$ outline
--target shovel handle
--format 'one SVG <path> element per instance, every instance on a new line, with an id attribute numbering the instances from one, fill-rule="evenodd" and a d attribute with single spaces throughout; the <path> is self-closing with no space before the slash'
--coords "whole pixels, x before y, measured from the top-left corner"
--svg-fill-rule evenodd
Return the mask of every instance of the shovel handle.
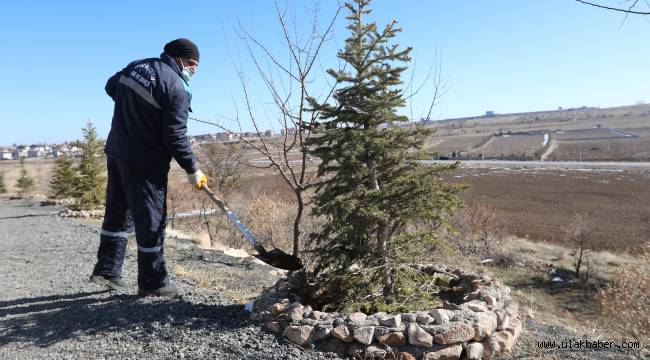
<path id="1" fill-rule="evenodd" d="M 224 213 L 240 232 L 258 252 L 262 253 L 266 253 L 266 251 L 249 229 L 240 221 L 237 217 L 215 194 L 206 184 L 202 184 L 201 188 L 213 201 Z"/>

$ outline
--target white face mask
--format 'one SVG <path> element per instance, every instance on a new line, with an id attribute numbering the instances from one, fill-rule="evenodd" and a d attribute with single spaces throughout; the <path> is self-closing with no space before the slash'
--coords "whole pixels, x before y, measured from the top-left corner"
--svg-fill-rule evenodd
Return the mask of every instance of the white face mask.
<path id="1" fill-rule="evenodd" d="M 184 80 L 189 83 L 190 81 L 193 77 L 195 73 L 196 72 L 192 72 L 188 67 L 186 67 L 182 59 L 180 59 L 181 64 L 182 68 L 181 75 Z"/>

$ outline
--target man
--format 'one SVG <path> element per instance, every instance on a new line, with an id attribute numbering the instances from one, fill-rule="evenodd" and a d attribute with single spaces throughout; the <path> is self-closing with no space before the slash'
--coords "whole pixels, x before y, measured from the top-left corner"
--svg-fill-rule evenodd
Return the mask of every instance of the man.
<path id="1" fill-rule="evenodd" d="M 199 65 L 199 52 L 197 46 L 189 40 L 181 38 L 167 43 L 160 57 L 134 61 L 108 80 L 105 90 L 115 103 L 111 129 L 105 147 L 108 174 L 105 215 L 102 227 L 96 265 L 90 280 L 116 290 L 124 290 L 126 285 L 121 276 L 128 236 L 134 226 L 138 248 L 138 295 L 181 296 L 183 291 L 170 282 L 163 254 L 164 232 L 166 221 L 166 201 L 168 174 L 172 156 L 187 173 L 190 183 L 198 189 L 208 181 L 197 166 L 197 162 L 186 136 L 188 113 L 190 109 L 191 92 L 189 84 Z"/>

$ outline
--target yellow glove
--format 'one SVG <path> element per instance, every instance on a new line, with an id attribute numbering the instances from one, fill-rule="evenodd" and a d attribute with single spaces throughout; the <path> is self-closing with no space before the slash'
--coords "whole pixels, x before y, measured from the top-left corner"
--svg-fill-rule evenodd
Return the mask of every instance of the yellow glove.
<path id="1" fill-rule="evenodd" d="M 188 174 L 188 181 L 199 190 L 202 188 L 203 184 L 207 185 L 208 184 L 207 177 L 203 174 L 201 170 L 197 170 L 196 172 L 192 174 Z"/>

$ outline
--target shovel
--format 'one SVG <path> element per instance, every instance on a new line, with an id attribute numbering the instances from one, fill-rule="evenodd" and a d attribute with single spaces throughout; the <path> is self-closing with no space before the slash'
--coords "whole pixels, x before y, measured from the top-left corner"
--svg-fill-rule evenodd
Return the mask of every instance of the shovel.
<path id="1" fill-rule="evenodd" d="M 288 254 L 277 248 L 270 251 L 268 251 L 262 246 L 251 232 L 237 217 L 214 193 L 207 185 L 203 184 L 201 187 L 205 192 L 221 210 L 225 213 L 228 218 L 240 232 L 251 244 L 258 253 L 259 254 L 253 255 L 260 260 L 274 267 L 286 270 L 295 271 L 303 268 L 303 265 L 301 261 L 298 257 Z"/>

